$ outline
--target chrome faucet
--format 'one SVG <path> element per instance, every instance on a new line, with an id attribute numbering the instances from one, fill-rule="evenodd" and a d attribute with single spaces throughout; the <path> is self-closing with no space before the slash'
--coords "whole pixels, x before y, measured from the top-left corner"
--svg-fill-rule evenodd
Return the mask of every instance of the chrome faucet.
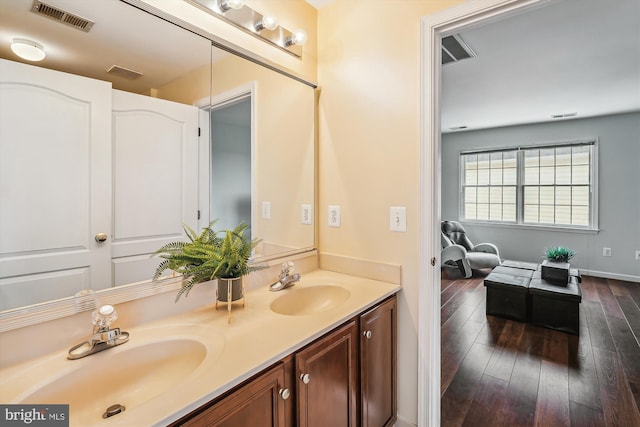
<path id="1" fill-rule="evenodd" d="M 292 286 L 299 281 L 301 277 L 300 273 L 291 274 L 295 268 L 294 264 L 291 260 L 287 262 L 282 264 L 281 267 L 281 272 L 277 281 L 269 286 L 270 291 L 278 291 Z"/>
<path id="2" fill-rule="evenodd" d="M 94 325 L 91 337 L 87 340 L 73 347 L 69 350 L 67 358 L 72 360 L 77 359 L 126 343 L 129 338 L 129 333 L 122 331 L 118 328 L 111 328 L 111 323 L 118 318 L 117 314 L 113 306 L 109 305 L 104 305 L 92 312 L 93 325 Z"/>

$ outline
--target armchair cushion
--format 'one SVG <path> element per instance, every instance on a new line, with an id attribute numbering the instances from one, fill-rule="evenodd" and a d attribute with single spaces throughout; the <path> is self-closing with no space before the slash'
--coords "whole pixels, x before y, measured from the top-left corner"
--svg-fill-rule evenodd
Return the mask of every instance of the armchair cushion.
<path id="1" fill-rule="evenodd" d="M 442 249 L 441 258 L 441 265 L 449 267 L 457 267 L 464 278 L 468 278 L 472 276 L 472 269 L 493 268 L 501 264 L 498 248 L 494 244 L 488 243 L 481 243 L 475 246 L 467 236 L 466 232 L 461 224 L 455 221 L 443 221 L 441 225 L 441 245 Z"/>

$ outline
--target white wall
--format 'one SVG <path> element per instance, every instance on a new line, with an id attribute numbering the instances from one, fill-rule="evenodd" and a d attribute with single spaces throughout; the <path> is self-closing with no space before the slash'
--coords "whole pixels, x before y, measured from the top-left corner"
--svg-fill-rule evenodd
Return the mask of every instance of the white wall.
<path id="1" fill-rule="evenodd" d="M 491 242 L 498 245 L 503 258 L 535 262 L 540 261 L 544 248 L 553 245 L 565 245 L 576 250 L 577 254 L 571 263 L 597 275 L 640 281 L 640 261 L 634 260 L 635 251 L 640 249 L 640 117 L 640 112 L 583 119 L 444 134 L 442 138 L 442 219 L 458 219 L 458 211 L 460 184 L 459 171 L 459 151 L 476 148 L 502 147 L 597 137 L 599 141 L 598 163 L 599 173 L 599 233 L 590 234 L 521 228 L 506 228 L 497 226 L 464 224 L 474 242 Z M 612 257 L 602 257 L 602 247 L 609 247 L 612 251 Z"/>

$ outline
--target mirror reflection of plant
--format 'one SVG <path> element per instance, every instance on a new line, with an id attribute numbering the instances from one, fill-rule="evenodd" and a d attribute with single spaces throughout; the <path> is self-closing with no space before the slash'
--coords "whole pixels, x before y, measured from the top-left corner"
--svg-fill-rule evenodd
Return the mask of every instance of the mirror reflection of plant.
<path id="1" fill-rule="evenodd" d="M 153 280 L 157 280 L 167 269 L 183 275 L 182 285 L 176 297 L 177 302 L 182 294 L 186 296 L 195 284 L 220 278 L 238 278 L 262 267 L 248 265 L 250 255 L 260 240 L 256 239 L 252 240 L 246 236 L 248 225 L 242 222 L 232 230 L 224 230 L 225 237 L 218 237 L 219 232 L 212 229 L 217 220 L 214 220 L 198 234 L 185 224 L 184 229 L 189 241 L 180 241 L 168 243 L 152 254 L 152 256 L 160 256 L 163 260 L 156 269 Z"/>
<path id="2" fill-rule="evenodd" d="M 562 262 L 566 263 L 575 255 L 575 251 L 562 246 L 557 246 L 555 247 L 547 248 L 545 251 L 545 257 L 550 261 L 558 262 Z"/>

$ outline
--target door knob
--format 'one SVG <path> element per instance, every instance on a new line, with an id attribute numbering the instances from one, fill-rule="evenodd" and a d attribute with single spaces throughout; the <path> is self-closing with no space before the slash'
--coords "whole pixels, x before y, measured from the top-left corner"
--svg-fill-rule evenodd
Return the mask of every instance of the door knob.
<path id="1" fill-rule="evenodd" d="M 301 374 L 300 378 L 301 380 L 304 384 L 308 384 L 310 381 L 310 375 L 308 374 Z"/>
<path id="2" fill-rule="evenodd" d="M 101 243 L 106 241 L 108 236 L 107 235 L 106 233 L 99 233 L 95 235 L 95 238 L 96 242 Z"/>

